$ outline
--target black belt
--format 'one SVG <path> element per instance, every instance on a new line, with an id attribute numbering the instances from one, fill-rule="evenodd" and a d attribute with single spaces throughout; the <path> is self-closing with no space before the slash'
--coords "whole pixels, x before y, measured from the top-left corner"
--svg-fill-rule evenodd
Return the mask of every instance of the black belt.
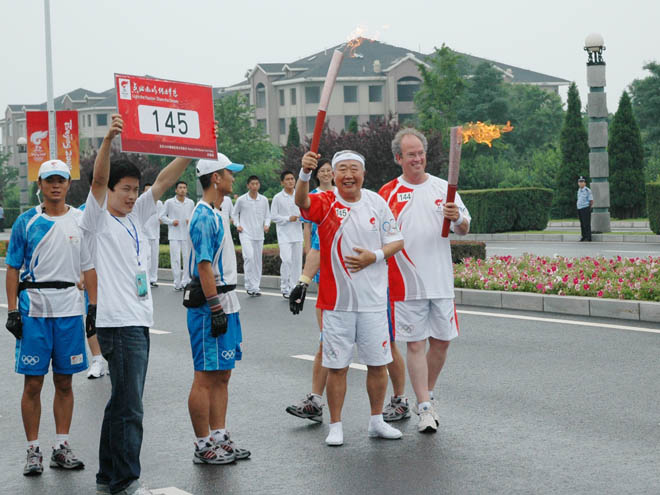
<path id="1" fill-rule="evenodd" d="M 227 293 L 231 291 L 236 289 L 236 285 L 235 284 L 233 285 L 229 285 L 217 286 L 216 288 L 218 293 Z"/>
<path id="2" fill-rule="evenodd" d="M 70 282 L 55 281 L 49 282 L 40 282 L 22 281 L 19 283 L 18 290 L 19 292 L 26 289 L 45 289 L 49 288 L 60 289 L 64 289 L 75 286 L 77 284 Z"/>

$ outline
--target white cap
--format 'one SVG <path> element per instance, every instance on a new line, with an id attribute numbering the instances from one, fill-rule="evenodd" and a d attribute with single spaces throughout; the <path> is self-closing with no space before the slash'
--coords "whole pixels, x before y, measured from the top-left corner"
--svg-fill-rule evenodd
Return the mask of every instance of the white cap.
<path id="1" fill-rule="evenodd" d="M 219 152 L 217 160 L 211 160 L 203 159 L 199 160 L 196 169 L 197 177 L 200 177 L 204 175 L 224 169 L 227 169 L 233 172 L 238 172 L 244 169 L 244 165 L 231 162 L 227 156 Z"/>
<path id="2" fill-rule="evenodd" d="M 42 163 L 39 169 L 38 177 L 44 179 L 51 176 L 58 175 L 68 179 L 71 177 L 70 170 L 69 166 L 65 163 L 60 160 L 49 160 L 43 163 Z"/>
<path id="3" fill-rule="evenodd" d="M 353 160 L 357 161 L 362 164 L 363 170 L 365 167 L 365 160 L 364 156 L 357 152 L 350 150 L 343 150 L 335 153 L 333 157 L 331 162 L 333 170 L 334 170 L 337 163 L 348 160 Z"/>

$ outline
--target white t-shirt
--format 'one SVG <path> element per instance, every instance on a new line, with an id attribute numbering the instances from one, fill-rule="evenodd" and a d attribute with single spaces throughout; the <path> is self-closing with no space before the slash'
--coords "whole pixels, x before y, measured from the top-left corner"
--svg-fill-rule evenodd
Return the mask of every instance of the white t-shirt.
<path id="1" fill-rule="evenodd" d="M 264 228 L 269 226 L 271 222 L 268 200 L 265 196 L 258 194 L 256 199 L 252 199 L 247 192 L 238 198 L 234 206 L 232 213 L 232 218 L 235 226 L 244 228 L 242 234 L 252 240 L 264 240 Z"/>
<path id="2" fill-rule="evenodd" d="M 309 195 L 311 205 L 308 210 L 301 210 L 303 217 L 317 224 L 320 242 L 321 268 L 321 275 L 317 307 L 322 309 L 363 312 L 385 311 L 387 307 L 387 266 L 385 261 L 374 263 L 364 269 L 354 273 L 348 271 L 344 261 L 345 257 L 359 255 L 352 248 L 360 247 L 374 252 L 385 245 L 402 239 L 394 217 L 386 203 L 378 194 L 365 189 L 361 189 L 361 198 L 358 202 L 350 203 L 340 197 L 336 190 Z"/>
<path id="3" fill-rule="evenodd" d="M 405 242 L 404 249 L 388 260 L 389 274 L 390 298 L 395 301 L 441 298 L 454 298 L 454 285 L 453 268 L 449 238 L 443 238 L 441 234 L 444 221 L 442 209 L 447 197 L 447 181 L 428 174 L 427 180 L 419 185 L 412 185 L 400 177 L 389 182 L 380 189 L 379 194 L 384 198 L 397 219 L 397 223 Z M 455 201 L 464 217 L 469 221 L 471 216 L 457 192 Z"/>
<path id="4" fill-rule="evenodd" d="M 83 212 L 71 206 L 65 215 L 52 217 L 43 212 L 40 205 L 21 214 L 13 225 L 5 263 L 18 270 L 25 268 L 20 275 L 20 281 L 39 282 L 68 282 L 76 284 L 80 281 L 81 272 L 94 268 L 88 245 L 83 240 L 83 233 L 79 224 Z M 64 289 L 48 288 L 22 290 L 19 295 L 19 308 L 21 313 L 33 317 L 62 317 L 84 315 L 84 308 L 82 294 L 75 285 Z"/>
<path id="5" fill-rule="evenodd" d="M 153 307 L 150 287 L 147 279 L 147 296 L 141 299 L 137 295 L 136 274 L 148 271 L 149 250 L 144 231 L 144 224 L 157 210 L 151 189 L 138 198 L 131 213 L 125 217 L 114 217 L 107 210 L 107 194 L 101 207 L 90 190 L 81 224 L 85 234 L 91 236 L 95 255 L 94 263 L 98 278 L 97 316 L 96 323 L 97 327 L 153 326 Z"/>
<path id="6" fill-rule="evenodd" d="M 157 212 L 150 217 L 147 221 L 144 226 L 146 238 L 150 240 L 159 239 L 160 237 L 160 217 L 164 209 L 163 201 L 158 200 L 156 204 L 157 208 Z"/>
<path id="7" fill-rule="evenodd" d="M 293 194 L 289 195 L 283 190 L 276 194 L 273 199 L 271 205 L 271 215 L 272 221 L 276 223 L 277 227 L 277 235 L 278 243 L 293 242 L 303 242 L 302 227 L 302 223 L 299 219 L 294 222 L 289 221 L 291 216 L 295 216 L 300 217 L 300 208 L 296 206 Z"/>
<path id="8" fill-rule="evenodd" d="M 160 220 L 164 223 L 168 225 L 168 240 L 188 240 L 188 224 L 194 208 L 196 204 L 189 198 L 185 197 L 183 203 L 175 197 L 165 201 L 163 209 L 160 215 Z M 178 226 L 173 225 L 174 220 L 178 220 Z"/>
<path id="9" fill-rule="evenodd" d="M 222 202 L 220 210 L 221 215 L 226 218 L 227 218 L 228 222 L 232 217 L 233 205 L 231 198 L 229 196 L 225 195 Z"/>

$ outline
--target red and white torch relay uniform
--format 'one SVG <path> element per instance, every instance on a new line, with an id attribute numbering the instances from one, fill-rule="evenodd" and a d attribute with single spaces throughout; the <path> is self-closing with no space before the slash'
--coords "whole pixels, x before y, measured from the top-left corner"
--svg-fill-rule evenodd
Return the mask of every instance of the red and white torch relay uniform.
<path id="1" fill-rule="evenodd" d="M 336 190 L 309 195 L 311 207 L 300 212 L 304 218 L 317 224 L 320 242 L 321 275 L 317 307 L 323 310 L 323 367 L 341 369 L 350 365 L 353 354 L 353 345 L 357 343 L 359 359 L 365 364 L 371 366 L 382 366 L 392 361 L 387 318 L 387 267 L 384 261 L 376 262 L 357 272 L 349 272 L 344 261 L 345 257 L 358 255 L 353 248 L 358 247 L 374 252 L 388 244 L 402 239 L 394 217 L 384 200 L 374 192 L 362 188 L 360 201 L 349 202 L 340 197 Z"/>
<path id="2" fill-rule="evenodd" d="M 458 324 L 454 300 L 454 278 L 449 238 L 443 238 L 441 234 L 444 219 L 443 210 L 447 194 L 447 181 L 427 174 L 427 181 L 418 185 L 409 184 L 401 176 L 389 182 L 380 189 L 379 194 L 387 203 L 396 218 L 398 228 L 403 236 L 405 247 L 388 260 L 390 312 L 391 320 L 397 341 L 416 342 L 432 337 L 439 340 L 448 341 L 458 336 Z M 469 212 L 457 193 L 455 202 L 465 220 L 470 220 Z"/>

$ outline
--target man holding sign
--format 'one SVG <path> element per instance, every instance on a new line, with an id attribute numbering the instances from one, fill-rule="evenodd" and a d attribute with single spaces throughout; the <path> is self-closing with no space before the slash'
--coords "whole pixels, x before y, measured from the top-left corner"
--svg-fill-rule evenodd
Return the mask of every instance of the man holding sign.
<path id="1" fill-rule="evenodd" d="M 427 141 L 423 134 L 413 128 L 404 128 L 397 133 L 392 143 L 393 158 L 402 167 L 402 175 L 384 185 L 379 192 L 394 214 L 406 247 L 388 260 L 390 309 L 391 324 L 397 340 L 407 342 L 407 366 L 418 404 L 417 411 L 420 417 L 418 432 L 436 432 L 439 421 L 433 406 L 433 389 L 446 359 L 449 342 L 458 335 L 458 324 L 454 305 L 453 270 L 449 238 L 441 236 L 444 218 L 450 219 L 453 231 L 462 236 L 469 232 L 470 214 L 457 193 L 455 202 L 446 202 L 448 182 L 425 173 Z M 430 346 L 426 353 L 426 340 Z"/>
<path id="2" fill-rule="evenodd" d="M 153 307 L 147 275 L 148 265 L 148 246 L 144 232 L 144 223 L 157 212 L 156 203 L 163 193 L 177 181 L 191 160 L 187 158 L 176 158 L 160 172 L 152 187 L 139 197 L 140 172 L 134 164 L 123 158 L 110 163 L 110 150 L 113 139 L 122 133 L 124 125 L 121 115 L 113 115 L 110 129 L 103 141 L 95 161 L 93 179 L 81 224 L 93 247 L 98 280 L 97 333 L 101 350 L 108 363 L 112 388 L 110 398 L 105 409 L 99 448 L 99 471 L 96 478 L 98 492 L 138 494 L 150 493 L 139 486 L 143 411 L 142 399 L 149 355 L 149 328 L 153 323 Z"/>

